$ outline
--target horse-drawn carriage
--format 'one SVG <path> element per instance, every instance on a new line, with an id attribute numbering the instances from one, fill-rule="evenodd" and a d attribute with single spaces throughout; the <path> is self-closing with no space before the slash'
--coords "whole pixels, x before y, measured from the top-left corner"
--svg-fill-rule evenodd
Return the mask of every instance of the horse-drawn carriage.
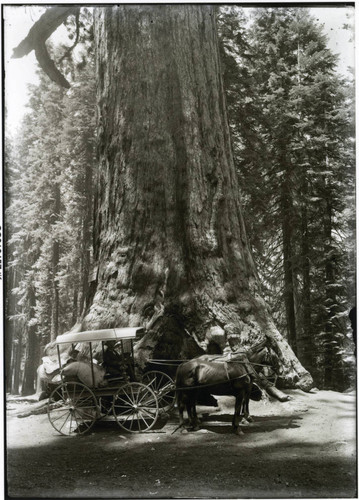
<path id="1" fill-rule="evenodd" d="M 177 371 L 176 384 L 164 371 L 152 370 L 139 377 L 135 376 L 134 355 L 134 342 L 142 337 L 143 328 L 117 328 L 64 334 L 56 338 L 59 372 L 58 376 L 50 382 L 51 392 L 48 402 L 48 417 L 53 427 L 63 435 L 80 434 L 88 431 L 98 419 L 112 417 L 120 427 L 129 432 L 141 432 L 150 430 L 155 425 L 160 412 L 172 410 L 178 393 L 180 419 L 183 423 L 183 410 L 186 405 L 190 423 L 196 429 L 197 421 L 195 406 L 199 392 L 218 395 L 235 395 L 236 403 L 233 424 L 237 431 L 241 412 L 248 417 L 249 413 L 248 406 L 249 398 L 254 399 L 260 398 L 261 391 L 254 381 L 260 381 L 253 366 L 261 367 L 273 365 L 273 357 L 268 351 L 265 340 L 247 351 L 241 351 L 228 356 L 206 355 L 190 360 L 168 360 L 172 366 L 180 366 Z M 70 345 L 75 359 L 68 357 L 64 367 L 59 347 L 65 344 Z M 84 362 L 78 352 L 82 350 L 78 345 L 87 343 L 88 361 Z M 262 377 L 260 385 L 267 390 L 271 387 L 266 377 Z M 161 365 L 166 365 L 165 360 L 148 360 Z"/>
<path id="2" fill-rule="evenodd" d="M 133 343 L 141 337 L 144 328 L 116 328 L 110 329 L 70 333 L 58 336 L 56 341 L 59 369 L 58 381 L 50 382 L 51 393 L 48 402 L 48 415 L 50 423 L 60 433 L 65 435 L 80 434 L 88 431 L 98 419 L 111 416 L 122 429 L 131 432 L 142 432 L 150 429 L 154 426 L 161 411 L 172 409 L 175 401 L 174 385 L 172 379 L 164 373 L 156 371 L 147 372 L 138 380 L 135 375 Z M 72 352 L 78 352 L 82 343 L 88 344 L 89 362 L 72 359 L 63 366 L 60 349 L 63 344 L 72 345 Z M 118 368 L 117 374 L 108 369 L 116 364 Z M 96 360 L 100 350 L 100 354 L 101 363 Z M 95 344 L 96 355 L 93 353 Z"/>

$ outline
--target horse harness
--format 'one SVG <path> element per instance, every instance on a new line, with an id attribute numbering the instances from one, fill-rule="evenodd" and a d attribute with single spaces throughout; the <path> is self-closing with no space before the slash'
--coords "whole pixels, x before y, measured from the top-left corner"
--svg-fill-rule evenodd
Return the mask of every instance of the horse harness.
<path id="1" fill-rule="evenodd" d="M 226 360 L 224 363 L 225 370 L 227 377 L 228 381 L 230 381 L 231 380 L 229 375 L 228 368 L 228 364 Z"/>

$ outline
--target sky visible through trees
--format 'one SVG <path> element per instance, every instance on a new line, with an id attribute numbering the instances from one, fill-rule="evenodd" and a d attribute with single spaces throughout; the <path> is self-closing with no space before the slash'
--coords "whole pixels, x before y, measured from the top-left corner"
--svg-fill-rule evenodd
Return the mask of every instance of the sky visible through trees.
<path id="1" fill-rule="evenodd" d="M 43 11 L 42 7 L 29 6 L 5 7 L 4 12 L 5 24 L 4 28 L 5 74 L 8 119 L 7 124 L 8 130 L 14 132 L 19 125 L 25 110 L 25 105 L 28 100 L 27 84 L 36 82 L 36 60 L 33 53 L 23 59 L 15 60 L 11 59 L 12 50 L 22 39 Z M 342 29 L 345 24 L 354 24 L 354 7 L 343 6 L 325 7 L 320 8 L 316 7 L 310 9 L 311 13 L 319 23 L 323 23 L 324 31 L 329 38 L 328 45 L 333 52 L 339 54 L 338 71 L 345 75 L 349 66 L 354 67 L 354 37 L 353 28 L 349 30 Z M 50 37 L 56 42 L 62 42 L 71 45 L 65 28 L 61 27 Z M 246 8 L 247 13 L 252 10 L 250 8 Z"/>

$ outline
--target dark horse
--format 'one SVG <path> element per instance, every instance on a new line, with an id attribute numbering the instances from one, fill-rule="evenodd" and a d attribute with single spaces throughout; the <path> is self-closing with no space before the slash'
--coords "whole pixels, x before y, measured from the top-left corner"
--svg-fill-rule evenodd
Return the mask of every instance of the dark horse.
<path id="1" fill-rule="evenodd" d="M 237 434 L 241 434 L 242 432 L 239 426 L 241 409 L 250 396 L 252 389 L 253 380 L 243 365 L 238 363 L 233 363 L 206 361 L 197 358 L 184 363 L 179 366 L 176 376 L 176 381 L 177 401 L 180 418 L 180 425 L 183 425 L 183 413 L 186 406 L 190 427 L 198 431 L 198 421 L 196 409 L 196 404 L 199 391 L 204 388 L 214 395 L 226 395 L 235 397 L 235 410 L 232 425 Z"/>
<path id="2" fill-rule="evenodd" d="M 239 352 L 233 353 L 229 356 L 211 355 L 204 355 L 184 363 L 177 369 L 176 381 L 177 401 L 180 417 L 180 426 L 183 426 L 183 413 L 186 406 L 190 426 L 196 431 L 198 428 L 198 420 L 196 410 L 197 397 L 200 392 L 205 391 L 214 395 L 230 395 L 235 397 L 235 409 L 232 424 L 236 433 L 241 435 L 242 431 L 239 426 L 241 415 L 247 420 L 252 420 L 249 414 L 249 399 L 259 400 L 262 394 L 261 389 L 253 382 L 258 380 L 258 373 L 266 366 L 272 365 L 276 361 L 262 342 L 246 352 Z"/>

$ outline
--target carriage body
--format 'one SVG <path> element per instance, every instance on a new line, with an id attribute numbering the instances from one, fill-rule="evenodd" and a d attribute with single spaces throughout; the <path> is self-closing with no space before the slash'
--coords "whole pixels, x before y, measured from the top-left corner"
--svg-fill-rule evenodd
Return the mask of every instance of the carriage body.
<path id="1" fill-rule="evenodd" d="M 73 333 L 72 332 L 58 336 L 56 340 L 59 366 L 62 374 L 62 363 L 60 353 L 60 344 L 71 344 L 74 352 L 79 344 L 86 343 L 89 348 L 89 355 L 92 383 L 92 387 L 96 388 L 98 385 L 95 374 L 95 367 L 97 363 L 94 356 L 93 345 L 101 344 L 102 358 L 102 365 L 105 361 L 107 345 L 114 344 L 114 350 L 121 351 L 122 362 L 125 363 L 125 359 L 131 370 L 134 371 L 134 342 L 142 337 L 145 329 L 141 327 L 135 328 L 118 328 L 86 331 Z"/>
<path id="2" fill-rule="evenodd" d="M 69 333 L 57 337 L 56 342 L 61 381 L 53 386 L 48 403 L 48 416 L 51 424 L 59 433 L 64 435 L 81 434 L 88 432 L 97 420 L 105 418 L 113 418 L 120 427 L 129 432 L 143 432 L 149 430 L 155 425 L 161 408 L 168 403 L 169 391 L 173 382 L 166 379 L 164 384 L 161 372 L 147 374 L 140 380 L 136 380 L 134 366 L 134 343 L 143 336 L 144 330 L 141 326 L 137 328 L 119 328 Z M 89 362 L 78 361 L 74 360 L 63 366 L 59 347 L 63 344 L 72 345 L 72 352 L 80 351 L 78 346 L 83 343 L 87 343 L 89 355 Z M 118 356 L 118 373 L 108 373 L 105 364 L 106 352 L 112 352 L 114 357 Z M 102 350 L 102 363 L 98 363 L 94 355 L 94 343 L 96 353 Z M 157 383 L 160 377 L 162 381 L 162 388 L 158 391 Z M 167 384 L 167 398 L 163 389 Z M 175 399 L 171 395 L 170 402 Z"/>

